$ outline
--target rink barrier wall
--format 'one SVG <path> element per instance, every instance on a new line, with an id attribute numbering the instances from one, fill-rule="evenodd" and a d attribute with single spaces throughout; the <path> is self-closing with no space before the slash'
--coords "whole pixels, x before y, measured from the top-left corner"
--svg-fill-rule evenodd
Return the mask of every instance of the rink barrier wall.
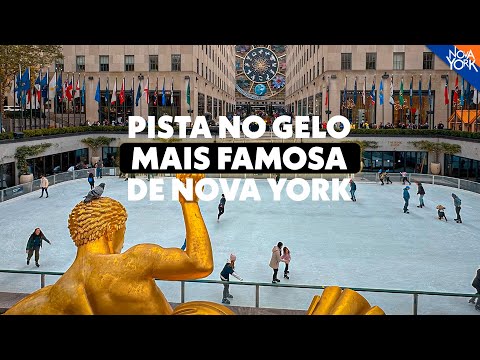
<path id="1" fill-rule="evenodd" d="M 425 184 L 440 185 L 464 190 L 474 192 L 480 194 L 480 183 L 467 180 L 439 175 L 410 173 L 408 176 L 409 181 L 413 183 L 419 181 Z M 294 173 L 280 174 L 280 177 L 289 180 L 297 178 L 302 178 L 308 180 L 315 178 L 322 178 L 328 180 L 335 178 L 346 178 L 351 177 L 358 181 L 376 183 L 380 182 L 378 173 L 370 172 L 361 172 L 354 174 L 319 174 Z M 33 181 L 0 190 L 0 202 L 6 201 L 31 192 L 41 189 L 40 184 L 40 178 Z M 47 176 L 50 186 L 67 181 L 83 178 L 87 178 L 89 173 L 95 174 L 95 168 L 76 170 L 72 172 L 65 172 Z M 254 174 L 240 173 L 231 173 L 227 174 L 213 173 L 208 173 L 205 177 L 214 178 L 243 178 L 266 179 L 275 177 L 275 173 L 258 173 Z M 102 170 L 102 176 L 116 176 L 120 174 L 119 168 L 111 167 L 104 167 Z M 390 173 L 390 180 L 393 182 L 401 182 L 402 176 L 398 173 Z M 175 173 L 160 173 L 155 176 L 170 177 L 174 177 Z M 142 174 L 137 174 L 137 176 L 142 176 Z"/>
<path id="2" fill-rule="evenodd" d="M 480 297 L 480 294 L 475 294 L 443 292 L 412 290 L 383 289 L 375 288 L 363 288 L 344 286 L 339 287 L 343 289 L 347 288 L 359 292 L 367 292 L 412 295 L 413 300 L 412 309 L 412 315 L 418 315 L 419 295 L 430 296 L 455 297 L 469 298 L 476 297 Z M 260 308 L 260 287 L 277 287 L 302 289 L 317 290 L 323 290 L 329 285 L 309 285 L 260 283 L 243 281 L 242 282 L 230 281 L 230 285 L 249 286 L 255 286 L 255 308 Z M 15 274 L 19 274 L 40 275 L 40 288 L 45 287 L 46 282 L 45 280 L 47 275 L 54 276 L 61 276 L 65 273 L 61 272 L 24 270 L 18 270 L 0 269 L 0 273 Z M 180 295 L 181 303 L 185 303 L 186 283 L 218 284 L 223 286 L 225 282 L 220 280 L 207 280 L 202 279 L 198 280 L 194 280 L 172 281 L 175 282 L 180 282 Z"/>

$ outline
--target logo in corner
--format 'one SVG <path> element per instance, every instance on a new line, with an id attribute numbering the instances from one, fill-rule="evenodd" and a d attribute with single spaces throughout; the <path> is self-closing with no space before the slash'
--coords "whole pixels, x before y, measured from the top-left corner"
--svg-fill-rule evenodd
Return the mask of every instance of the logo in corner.
<path id="1" fill-rule="evenodd" d="M 460 50 L 455 45 L 453 51 L 449 48 L 448 55 L 444 58 L 446 58 L 448 65 L 449 63 L 450 70 L 454 70 L 459 71 L 466 67 L 469 71 L 474 70 L 478 73 L 477 65 L 476 67 L 475 62 L 475 57 L 472 50 L 466 51 Z"/>

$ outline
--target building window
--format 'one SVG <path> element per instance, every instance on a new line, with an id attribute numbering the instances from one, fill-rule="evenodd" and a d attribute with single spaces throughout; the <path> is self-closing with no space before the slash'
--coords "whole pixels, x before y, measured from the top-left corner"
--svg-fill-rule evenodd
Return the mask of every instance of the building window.
<path id="1" fill-rule="evenodd" d="M 55 60 L 55 68 L 57 72 L 65 71 L 64 70 L 64 59 L 62 58 L 60 58 Z"/>
<path id="2" fill-rule="evenodd" d="M 423 55 L 423 69 L 433 69 L 434 67 L 434 57 L 432 52 L 424 52 Z"/>
<path id="3" fill-rule="evenodd" d="M 81 55 L 82 56 L 76 56 L 76 72 L 84 72 L 85 70 L 85 56 Z"/>
<path id="4" fill-rule="evenodd" d="M 375 70 L 376 68 L 376 53 L 366 53 L 366 69 L 369 70 Z"/>
<path id="5" fill-rule="evenodd" d="M 181 54 L 172 54 L 171 57 L 171 71 L 181 71 Z"/>
<path id="6" fill-rule="evenodd" d="M 150 55 L 149 58 L 149 71 L 158 71 L 158 55 Z"/>
<path id="7" fill-rule="evenodd" d="M 109 56 L 107 55 L 100 55 L 99 58 L 99 66 L 100 64 L 99 71 L 102 72 L 108 72 L 109 70 Z"/>
<path id="8" fill-rule="evenodd" d="M 125 55 L 125 71 L 134 71 L 134 55 Z"/>
<path id="9" fill-rule="evenodd" d="M 341 53 L 341 70 L 351 70 L 352 68 L 352 53 Z"/>
<path id="10" fill-rule="evenodd" d="M 396 52 L 394 53 L 393 54 L 393 69 L 396 70 L 404 70 L 405 54 L 404 52 Z"/>

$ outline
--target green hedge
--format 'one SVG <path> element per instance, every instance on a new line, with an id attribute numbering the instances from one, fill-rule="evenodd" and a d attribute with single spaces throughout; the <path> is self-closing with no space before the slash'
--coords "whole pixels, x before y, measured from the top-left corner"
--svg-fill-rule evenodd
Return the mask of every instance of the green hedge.
<path id="1" fill-rule="evenodd" d="M 400 136 L 409 136 L 432 137 L 440 136 L 464 138 L 476 139 L 480 139 L 480 133 L 475 133 L 459 131 L 447 130 L 409 129 L 352 129 L 350 132 L 351 135 L 378 135 L 387 136 L 391 135 Z M 27 138 L 51 135 L 72 133 L 91 132 L 128 132 L 128 126 L 82 126 L 79 127 L 49 128 L 45 129 L 27 130 L 23 131 L 25 137 Z M 0 133 L 0 140 L 9 139 L 13 139 L 13 133 Z"/>

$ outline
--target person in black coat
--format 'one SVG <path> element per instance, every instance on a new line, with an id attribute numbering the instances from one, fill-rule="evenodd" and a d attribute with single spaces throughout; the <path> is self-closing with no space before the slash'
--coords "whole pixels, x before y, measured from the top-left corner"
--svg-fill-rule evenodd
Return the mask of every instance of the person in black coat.
<path id="1" fill-rule="evenodd" d="M 89 173 L 88 178 L 87 180 L 90 185 L 92 191 L 92 188 L 93 190 L 95 186 L 94 185 L 94 181 L 95 179 L 93 173 Z"/>
<path id="2" fill-rule="evenodd" d="M 419 205 L 416 207 L 423 208 L 425 205 L 423 200 L 424 194 L 425 196 L 425 191 L 421 182 L 417 182 L 417 195 L 419 195 Z"/>
<path id="3" fill-rule="evenodd" d="M 472 297 L 469 301 L 469 303 L 471 303 L 475 304 L 475 299 L 477 299 L 475 309 L 479 311 L 480 311 L 480 297 L 478 297 L 480 294 L 480 265 L 479 268 L 477 271 L 476 276 L 473 281 L 472 284 L 472 286 L 476 289 L 477 293 L 476 292 L 477 297 Z"/>
<path id="4" fill-rule="evenodd" d="M 42 248 L 42 241 L 45 241 L 50 244 L 52 243 L 47 239 L 43 233 L 40 228 L 36 227 L 34 231 L 30 236 L 27 243 L 26 247 L 27 259 L 27 265 L 29 265 L 30 260 L 34 253 L 35 253 L 35 262 L 37 267 L 41 266 L 38 264 L 39 259 L 39 251 L 41 246 Z"/>

